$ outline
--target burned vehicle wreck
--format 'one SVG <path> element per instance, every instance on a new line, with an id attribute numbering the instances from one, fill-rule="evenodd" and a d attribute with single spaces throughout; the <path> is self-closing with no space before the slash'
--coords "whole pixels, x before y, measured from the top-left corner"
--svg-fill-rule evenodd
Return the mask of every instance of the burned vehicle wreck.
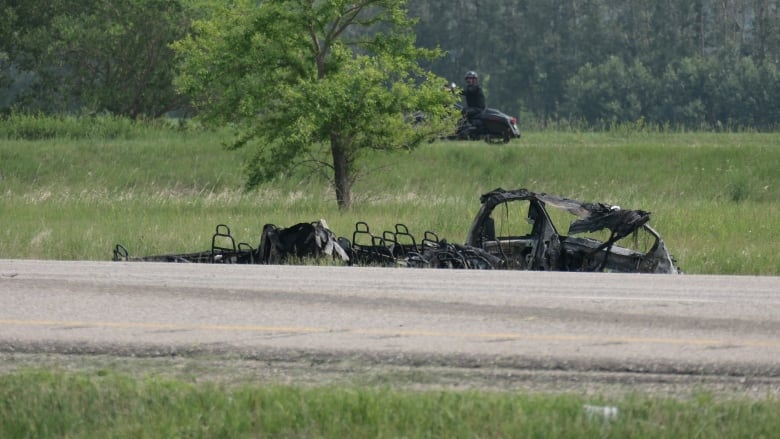
<path id="1" fill-rule="evenodd" d="M 202 251 L 145 256 L 132 256 L 124 245 L 118 244 L 114 247 L 112 261 L 190 263 L 231 264 L 293 264 L 329 257 L 335 260 L 349 261 L 349 257 L 344 249 L 340 246 L 336 237 L 330 229 L 324 219 L 307 223 L 300 223 L 284 228 L 271 224 L 265 224 L 257 248 L 246 242 L 237 242 L 226 224 L 218 224 L 212 237 L 210 249 Z"/>
<path id="2" fill-rule="evenodd" d="M 602 203 L 588 203 L 557 196 L 531 192 L 525 189 L 509 190 L 499 188 L 480 196 L 481 207 L 471 226 L 466 239 L 466 245 L 484 250 L 502 261 L 499 268 L 518 270 L 537 270 L 554 271 L 650 273 L 679 274 L 679 270 L 658 232 L 648 225 L 651 213 L 641 210 L 628 210 Z M 568 230 L 564 236 L 557 228 L 568 223 Z"/>
<path id="3" fill-rule="evenodd" d="M 117 243 L 112 260 L 124 261 L 248 264 L 292 264 L 325 263 L 360 266 L 428 268 L 481 269 L 648 273 L 678 274 L 679 270 L 659 234 L 648 225 L 650 213 L 642 210 L 628 210 L 602 203 L 587 203 L 557 196 L 531 192 L 525 189 L 507 190 L 498 188 L 481 196 L 481 206 L 469 230 L 464 244 L 451 243 L 428 230 L 419 241 L 404 224 L 396 223 L 394 229 L 374 234 L 365 221 L 357 221 L 351 237 L 338 236 L 329 229 L 325 220 L 297 224 L 284 228 L 266 223 L 256 248 L 245 242 L 236 242 L 227 225 L 219 224 L 212 237 L 210 250 L 197 252 L 138 257 L 130 255 L 124 246 Z M 560 233 L 558 227 L 568 223 L 567 235 Z"/>

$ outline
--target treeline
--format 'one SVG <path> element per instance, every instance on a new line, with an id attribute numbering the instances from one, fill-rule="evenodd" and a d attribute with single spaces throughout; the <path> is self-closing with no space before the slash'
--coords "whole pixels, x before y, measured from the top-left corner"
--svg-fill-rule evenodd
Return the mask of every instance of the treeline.
<path id="1" fill-rule="evenodd" d="M 173 84 L 176 62 L 173 50 L 168 45 L 184 37 L 197 10 L 185 7 L 189 0 L 2 0 L 6 6 L 0 6 L 0 108 L 47 114 L 68 113 L 106 113 L 134 118 L 155 118 L 173 111 L 187 110 L 187 99 L 176 92 Z"/>
<path id="2" fill-rule="evenodd" d="M 545 123 L 564 120 L 599 125 L 642 120 L 648 123 L 696 128 L 725 126 L 774 129 L 780 121 L 780 2 L 773 0 L 499 0 L 488 2 L 464 0 L 429 0 L 410 2 L 411 13 L 421 18 L 417 28 L 418 42 L 423 45 L 438 45 L 449 54 L 430 67 L 437 73 L 459 80 L 467 69 L 481 72 L 490 105 Z"/>
<path id="3" fill-rule="evenodd" d="M 464 71 L 476 69 L 486 90 L 489 105 L 521 117 L 524 124 L 573 123 L 596 128 L 637 121 L 671 127 L 777 129 L 780 119 L 780 0 L 493 0 L 485 3 L 468 0 L 416 0 L 408 3 L 410 16 L 419 18 L 416 28 L 418 46 L 443 48 L 445 56 L 425 67 L 441 76 L 461 84 Z M 207 0 L 6 0 L 0 11 L 0 109 L 50 113 L 73 112 L 104 112 L 132 117 L 156 117 L 176 111 L 187 115 L 187 100 L 173 89 L 177 58 L 168 45 L 187 34 L 191 21 L 203 13 Z"/>

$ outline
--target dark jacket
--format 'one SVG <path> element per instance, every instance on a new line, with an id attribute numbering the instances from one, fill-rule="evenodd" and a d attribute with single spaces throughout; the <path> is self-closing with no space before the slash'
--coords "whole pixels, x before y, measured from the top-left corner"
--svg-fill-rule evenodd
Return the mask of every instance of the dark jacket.
<path id="1" fill-rule="evenodd" d="M 484 110 L 486 106 L 485 101 L 485 97 L 481 87 L 476 84 L 468 85 L 462 90 L 461 94 L 465 96 L 466 102 L 466 106 L 472 108 L 476 108 L 480 110 Z"/>

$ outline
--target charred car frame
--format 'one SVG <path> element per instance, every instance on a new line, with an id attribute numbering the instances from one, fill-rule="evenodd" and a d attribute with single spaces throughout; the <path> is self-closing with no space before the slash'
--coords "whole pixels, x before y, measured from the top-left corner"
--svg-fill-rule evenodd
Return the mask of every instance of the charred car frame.
<path id="1" fill-rule="evenodd" d="M 480 196 L 481 206 L 471 225 L 464 244 L 451 243 L 428 230 L 419 242 L 404 224 L 396 224 L 394 229 L 375 234 L 370 231 L 368 223 L 358 221 L 351 237 L 336 237 L 323 220 L 282 228 L 266 223 L 257 248 L 242 242 L 237 244 L 226 225 L 217 225 L 210 250 L 192 253 L 137 257 L 130 256 L 124 246 L 116 245 L 113 259 L 119 261 L 129 260 L 171 262 L 269 264 L 304 263 L 308 260 L 328 258 L 348 265 L 361 266 L 402 266 L 422 268 L 446 268 L 645 273 L 680 274 L 679 269 L 658 232 L 647 224 L 651 213 L 641 210 L 629 210 L 603 203 L 589 203 L 523 189 L 509 190 L 499 188 Z M 559 231 L 562 225 L 569 225 L 566 235 Z"/>
<path id="2" fill-rule="evenodd" d="M 651 213 L 641 210 L 624 210 L 619 207 L 601 203 L 588 203 L 557 196 L 531 192 L 525 189 L 507 190 L 498 188 L 481 196 L 481 207 L 472 224 L 466 239 L 466 245 L 482 249 L 502 260 L 503 268 L 509 269 L 563 271 L 600 271 L 678 274 L 679 270 L 658 232 L 647 224 Z M 569 223 L 568 230 L 564 236 L 557 227 Z"/>

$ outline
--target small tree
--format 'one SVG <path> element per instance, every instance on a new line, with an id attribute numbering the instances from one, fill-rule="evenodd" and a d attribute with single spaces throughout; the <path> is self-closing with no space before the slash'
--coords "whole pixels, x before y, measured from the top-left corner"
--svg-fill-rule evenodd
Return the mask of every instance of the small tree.
<path id="1" fill-rule="evenodd" d="M 418 60 L 439 56 L 438 52 L 415 47 L 411 21 L 407 18 L 403 0 L 269 0 L 258 2 L 239 0 L 229 5 L 217 6 L 209 19 L 195 23 L 194 34 L 174 46 L 181 56 L 181 71 L 177 82 L 181 90 L 193 97 L 205 119 L 217 123 L 233 122 L 243 130 L 233 147 L 250 145 L 258 147 L 248 166 L 248 187 L 253 187 L 297 166 L 308 164 L 320 171 L 329 170 L 339 209 L 351 207 L 351 188 L 355 178 L 360 152 L 369 149 L 410 150 L 442 131 L 454 97 L 443 90 L 444 81 L 419 67 Z M 329 152 L 329 158 L 316 154 L 323 144 Z M 413 117 L 415 112 L 427 115 L 422 121 Z"/>

